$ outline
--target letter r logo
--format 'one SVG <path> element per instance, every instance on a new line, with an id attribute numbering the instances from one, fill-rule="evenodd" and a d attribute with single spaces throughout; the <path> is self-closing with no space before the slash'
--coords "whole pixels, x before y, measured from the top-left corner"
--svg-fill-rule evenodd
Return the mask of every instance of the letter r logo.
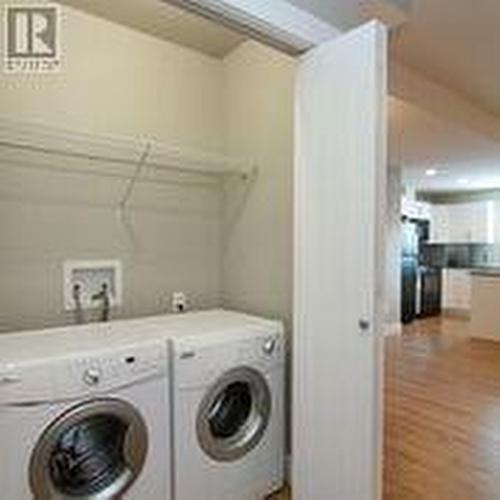
<path id="1" fill-rule="evenodd" d="M 40 7 L 7 7 L 7 58 L 57 58 L 57 7 Z"/>

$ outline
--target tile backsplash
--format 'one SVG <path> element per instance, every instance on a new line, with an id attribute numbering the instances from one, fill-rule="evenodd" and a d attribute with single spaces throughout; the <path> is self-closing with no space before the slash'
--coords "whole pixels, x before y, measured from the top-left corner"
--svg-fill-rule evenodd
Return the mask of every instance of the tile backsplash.
<path id="1" fill-rule="evenodd" d="M 421 264 L 432 267 L 465 269 L 487 267 L 500 267 L 500 245 L 493 244 L 473 243 L 462 243 L 458 244 L 427 244 L 423 246 L 421 256 Z"/>

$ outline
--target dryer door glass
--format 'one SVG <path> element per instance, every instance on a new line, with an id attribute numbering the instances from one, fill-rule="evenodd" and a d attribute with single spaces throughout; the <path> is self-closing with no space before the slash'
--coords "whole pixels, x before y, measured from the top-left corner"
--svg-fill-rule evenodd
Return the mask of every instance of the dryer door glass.
<path id="1" fill-rule="evenodd" d="M 246 423 L 251 412 L 252 408 L 252 398 L 251 387 L 249 383 L 240 381 L 229 384 L 218 394 L 209 411 L 208 420 L 211 432 L 213 436 L 219 439 L 227 439 L 236 435 Z"/>
<path id="2" fill-rule="evenodd" d="M 55 497 L 74 498 L 114 498 L 127 490 L 140 473 L 145 460 L 147 441 L 147 432 L 143 420 L 135 409 L 127 403 L 116 400 L 100 400 L 81 405 L 68 411 L 60 417 L 43 433 L 32 456 L 30 483 L 36 498 L 51 498 Z"/>
<path id="3" fill-rule="evenodd" d="M 269 421 L 271 410 L 271 398 L 269 388 L 264 376 L 257 371 L 246 367 L 242 367 L 227 372 L 209 389 L 200 406 L 197 419 L 197 432 L 199 443 L 204 452 L 217 461 L 233 461 L 241 458 L 257 446 L 263 437 Z"/>

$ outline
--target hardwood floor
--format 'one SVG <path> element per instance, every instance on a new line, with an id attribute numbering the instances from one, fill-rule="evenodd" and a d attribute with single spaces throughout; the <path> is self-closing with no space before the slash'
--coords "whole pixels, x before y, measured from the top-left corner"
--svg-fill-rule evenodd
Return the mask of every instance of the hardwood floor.
<path id="1" fill-rule="evenodd" d="M 469 322 L 462 320 L 444 318 L 418 322 L 404 329 L 403 335 L 388 337 L 386 341 L 386 370 L 384 500 L 500 500 L 500 344 L 469 339 Z M 271 500 L 291 500 L 291 493 L 284 492 Z"/>
<path id="2" fill-rule="evenodd" d="M 291 494 L 289 490 L 290 489 L 286 489 L 281 492 L 271 496 L 266 500 L 291 500 Z"/>
<path id="3" fill-rule="evenodd" d="M 469 323 L 462 320 L 438 319 L 419 322 L 405 329 L 403 336 L 388 337 L 386 347 L 385 463 L 384 479 L 385 489 L 384 500 L 500 500 L 500 344 L 468 339 Z"/>

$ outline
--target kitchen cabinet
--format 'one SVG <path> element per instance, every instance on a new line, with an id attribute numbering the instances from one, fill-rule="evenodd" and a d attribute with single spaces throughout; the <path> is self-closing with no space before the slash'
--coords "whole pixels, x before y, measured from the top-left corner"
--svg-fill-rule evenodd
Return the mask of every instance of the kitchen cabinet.
<path id="1" fill-rule="evenodd" d="M 442 205 L 433 204 L 430 208 L 431 228 L 431 243 L 490 243 L 492 239 L 491 230 L 492 226 L 490 202 L 486 201 L 478 202 L 462 203 Z"/>
<path id="2" fill-rule="evenodd" d="M 500 341 L 500 309 L 499 305 L 500 289 L 500 273 L 499 269 L 485 269 L 471 272 L 471 328 L 472 336 L 476 338 L 486 339 Z"/>
<path id="3" fill-rule="evenodd" d="M 429 203 L 422 202 L 403 197 L 401 207 L 401 214 L 411 219 L 422 220 L 429 220 L 431 216 Z"/>
<path id="4" fill-rule="evenodd" d="M 442 277 L 443 285 L 442 287 L 443 293 L 442 297 L 443 307 L 446 311 L 458 314 L 468 315 L 470 313 L 471 303 L 471 273 L 469 270 L 457 269 L 446 269 L 442 271 Z"/>

